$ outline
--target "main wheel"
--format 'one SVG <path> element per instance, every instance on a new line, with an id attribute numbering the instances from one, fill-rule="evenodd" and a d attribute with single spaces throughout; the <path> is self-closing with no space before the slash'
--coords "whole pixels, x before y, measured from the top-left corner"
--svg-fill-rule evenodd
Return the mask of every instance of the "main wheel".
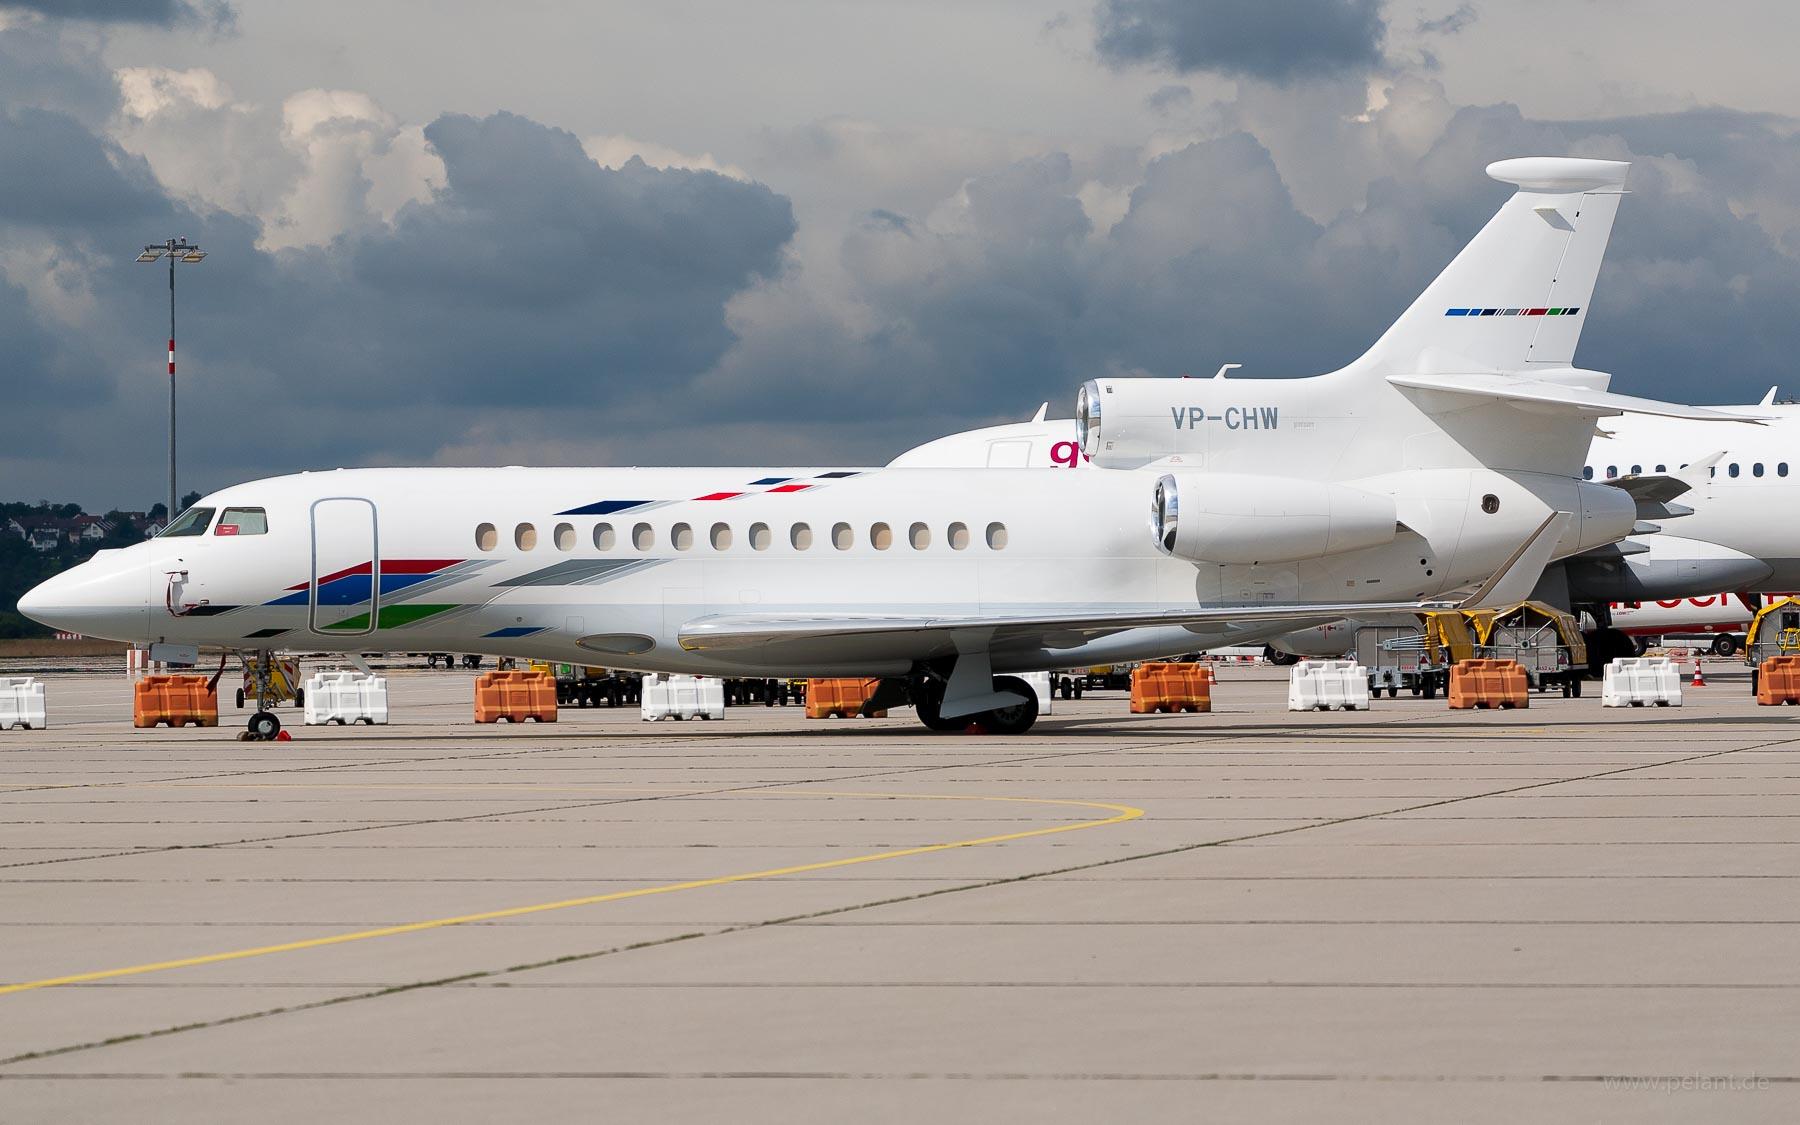
<path id="1" fill-rule="evenodd" d="M 242 709 L 245 704 L 245 692 L 242 688 L 236 689 L 236 705 L 238 709 Z"/>
<path id="2" fill-rule="evenodd" d="M 940 732 L 960 731 L 966 728 L 974 717 L 968 716 L 951 719 L 944 719 L 940 713 L 944 690 L 942 684 L 920 684 L 911 692 L 918 719 L 929 729 Z"/>
<path id="3" fill-rule="evenodd" d="M 980 720 L 992 734 L 1013 735 L 1025 733 L 1035 723 L 1039 710 L 1036 694 L 1028 684 L 1020 678 L 1011 676 L 994 677 L 993 685 L 996 692 L 1010 692 L 1023 696 L 1022 703 L 994 709 L 981 714 Z"/>
<path id="4" fill-rule="evenodd" d="M 273 713 L 266 711 L 259 711 L 251 716 L 247 723 L 248 730 L 252 737 L 259 740 L 273 740 L 281 730 L 281 724 L 279 718 Z"/>
<path id="5" fill-rule="evenodd" d="M 1716 638 L 1711 649 L 1714 654 L 1721 657 L 1730 657 L 1738 651 L 1738 642 L 1734 636 L 1727 634 Z"/>

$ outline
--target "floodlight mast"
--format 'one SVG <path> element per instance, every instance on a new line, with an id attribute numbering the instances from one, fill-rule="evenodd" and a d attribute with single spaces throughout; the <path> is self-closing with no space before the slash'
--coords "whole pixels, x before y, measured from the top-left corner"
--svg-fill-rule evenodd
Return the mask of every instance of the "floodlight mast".
<path id="1" fill-rule="evenodd" d="M 168 488 L 169 496 L 165 525 L 173 521 L 178 512 L 176 456 L 175 303 L 175 266 L 177 261 L 197 264 L 206 257 L 206 252 L 183 238 L 170 238 L 162 244 L 147 245 L 135 261 L 142 263 L 153 263 L 164 257 L 168 258 L 169 274 L 170 322 L 168 348 L 169 408 Z"/>

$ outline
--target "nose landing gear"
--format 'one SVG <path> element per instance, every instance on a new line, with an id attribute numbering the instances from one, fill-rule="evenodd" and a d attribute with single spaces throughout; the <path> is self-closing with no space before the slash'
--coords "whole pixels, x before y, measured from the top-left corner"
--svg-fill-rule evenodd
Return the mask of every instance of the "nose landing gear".
<path id="1" fill-rule="evenodd" d="M 242 741 L 272 741 L 281 737 L 281 722 L 271 708 L 280 702 L 291 697 L 297 703 L 303 703 L 304 694 L 292 680 L 297 680 L 297 665 L 291 669 L 284 669 L 271 650 L 259 650 L 253 653 L 240 653 L 245 669 L 245 690 L 239 692 L 240 706 L 246 693 L 255 700 L 257 710 L 249 718 L 246 731 L 238 735 Z"/>

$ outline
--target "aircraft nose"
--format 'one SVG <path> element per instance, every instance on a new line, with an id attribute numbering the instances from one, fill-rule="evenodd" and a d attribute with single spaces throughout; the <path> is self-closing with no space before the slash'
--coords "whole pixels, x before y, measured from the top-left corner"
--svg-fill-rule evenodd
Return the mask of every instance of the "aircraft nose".
<path id="1" fill-rule="evenodd" d="M 17 603 L 19 613 L 51 628 L 92 637 L 132 642 L 147 640 L 148 606 L 148 574 L 137 558 L 118 558 L 127 551 L 102 553 L 33 587 Z"/>

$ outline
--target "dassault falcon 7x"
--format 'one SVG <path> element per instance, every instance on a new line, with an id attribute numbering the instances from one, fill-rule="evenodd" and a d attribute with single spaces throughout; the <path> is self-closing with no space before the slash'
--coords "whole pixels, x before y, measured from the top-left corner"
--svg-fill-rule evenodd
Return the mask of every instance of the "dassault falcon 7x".
<path id="1" fill-rule="evenodd" d="M 1380 608 L 1403 609 L 1481 583 L 1484 601 L 1520 596 L 1546 562 L 1623 539 L 1639 516 L 1628 492 L 1579 477 L 1595 417 L 1633 410 L 1703 418 L 1708 412 L 1606 393 L 1605 376 L 1568 367 L 1629 166 L 1613 161 L 1532 157 L 1493 164 L 1488 173 L 1519 190 L 1369 352 L 1337 372 L 1304 379 L 1180 383 L 1184 443 L 1173 457 L 1131 460 L 1133 437 L 1168 408 L 1132 415 L 1125 393 L 1105 402 L 1108 447 L 1119 467 L 1071 475 L 1032 470 L 472 468 L 341 469 L 260 480 L 211 493 L 147 544 L 102 553 L 30 591 L 19 610 L 54 627 L 122 641 L 239 650 L 462 650 L 712 676 L 880 676 L 879 707 L 910 698 L 926 726 L 958 729 L 977 716 L 992 733 L 1023 732 L 1037 716 L 1033 693 L 1010 674 L 1239 643 Z"/>

